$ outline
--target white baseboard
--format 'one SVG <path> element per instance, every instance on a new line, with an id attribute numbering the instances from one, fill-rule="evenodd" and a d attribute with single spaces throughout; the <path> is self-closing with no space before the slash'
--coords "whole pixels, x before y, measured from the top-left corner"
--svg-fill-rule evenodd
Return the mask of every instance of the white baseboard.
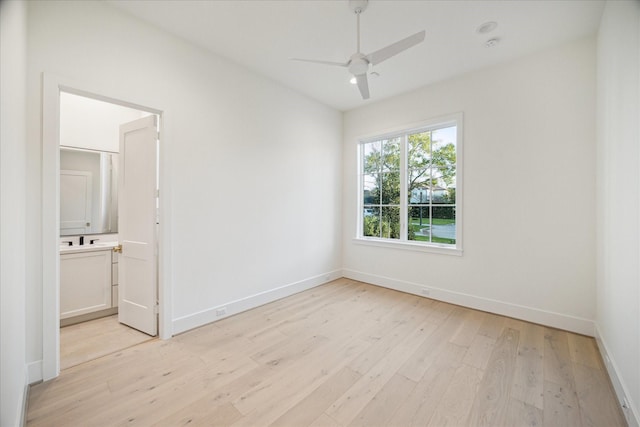
<path id="1" fill-rule="evenodd" d="M 429 286 L 371 274 L 348 269 L 343 269 L 344 277 L 404 292 L 422 296 L 462 306 L 489 312 L 561 329 L 593 337 L 594 331 L 594 324 L 592 320 L 567 315 L 481 297 L 468 294 L 460 293 Z"/>
<path id="2" fill-rule="evenodd" d="M 27 384 L 33 384 L 43 380 L 43 364 L 41 359 L 37 361 L 28 363 L 27 366 Z"/>
<path id="3" fill-rule="evenodd" d="M 283 298 L 312 288 L 342 277 L 342 270 L 335 270 L 270 290 L 237 300 L 228 302 L 199 312 L 182 317 L 173 320 L 173 333 L 177 334 L 230 316 Z M 227 309 L 224 315 L 217 315 L 217 311 L 223 308 Z"/>
<path id="4" fill-rule="evenodd" d="M 26 383 L 23 392 L 23 396 L 22 405 L 19 423 L 18 425 L 24 427 L 27 425 L 27 420 L 28 402 L 30 389 L 30 385 Z"/>
<path id="5" fill-rule="evenodd" d="M 640 413 L 635 403 L 629 400 L 628 396 L 629 396 L 628 390 L 622 378 L 618 373 L 619 371 L 615 361 L 610 355 L 606 342 L 601 335 L 597 322 L 595 328 L 595 338 L 600 352 L 604 361 L 607 372 L 612 382 L 618 402 L 622 409 L 629 427 L 640 427 Z"/>

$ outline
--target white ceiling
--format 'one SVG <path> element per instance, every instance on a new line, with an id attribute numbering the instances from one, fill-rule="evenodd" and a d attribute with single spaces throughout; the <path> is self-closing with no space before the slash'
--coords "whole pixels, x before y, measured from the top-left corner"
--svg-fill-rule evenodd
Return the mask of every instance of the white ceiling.
<path id="1" fill-rule="evenodd" d="M 370 80 L 371 99 L 363 102 L 356 86 L 348 83 L 350 76 L 345 68 L 290 61 L 290 57 L 297 57 L 344 62 L 356 51 L 356 19 L 346 0 L 232 0 L 109 0 L 113 5 L 182 38 L 242 65 L 339 110 L 348 110 L 476 69 L 512 59 L 555 45 L 596 33 L 604 5 L 604 0 L 533 0 L 468 1 L 370 0 L 367 10 L 361 16 L 361 50 L 366 54 L 419 31 L 426 30 L 426 41 L 374 67 L 381 76 Z M 476 28 L 488 21 L 497 21 L 498 27 L 489 34 L 479 35 Z M 494 36 L 501 40 L 495 48 L 485 48 L 485 42 Z"/>

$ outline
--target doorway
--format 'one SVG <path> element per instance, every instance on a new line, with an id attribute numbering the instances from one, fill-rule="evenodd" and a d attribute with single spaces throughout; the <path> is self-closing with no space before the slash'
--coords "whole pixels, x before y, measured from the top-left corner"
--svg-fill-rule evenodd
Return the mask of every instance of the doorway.
<path id="1" fill-rule="evenodd" d="M 136 288 L 150 287 L 150 310 L 142 314 L 142 320 L 126 317 L 129 300 L 124 299 L 119 277 L 123 277 L 122 240 L 120 217 L 129 215 L 130 210 L 147 212 L 147 221 L 139 226 L 150 230 L 149 244 L 154 244 L 157 233 L 157 206 L 158 180 L 157 161 L 159 120 L 157 115 L 150 112 L 67 92 L 60 91 L 59 145 L 60 179 L 60 326 L 60 366 L 62 370 L 126 348 L 148 340 L 157 334 L 157 316 L 154 311 L 157 301 L 157 276 L 149 273 L 145 283 L 139 279 L 127 286 Z M 125 129 L 140 121 L 152 123 L 151 136 L 140 142 L 151 146 L 144 151 L 145 158 L 138 162 L 149 166 L 145 176 L 138 163 L 133 175 L 128 161 L 129 176 L 146 182 L 153 199 L 131 201 L 135 206 L 123 211 L 122 197 L 128 193 L 122 191 L 124 167 L 124 150 L 123 143 L 127 143 Z M 156 258 L 152 257 L 148 261 L 155 272 Z M 146 289 L 133 289 L 130 293 L 139 294 Z M 136 153 L 129 149 L 129 157 Z"/>
<path id="2" fill-rule="evenodd" d="M 144 102 L 129 102 L 126 95 L 106 96 L 113 91 L 103 89 L 100 84 L 81 83 L 50 74 L 43 74 L 43 153 L 42 160 L 42 270 L 43 274 L 42 285 L 42 351 L 41 374 L 30 373 L 30 378 L 46 380 L 56 377 L 60 371 L 60 233 L 60 160 L 59 156 L 60 138 L 60 100 L 62 94 L 69 94 L 141 111 L 164 119 L 162 109 L 146 107 Z M 155 221 L 154 225 L 157 231 L 157 244 L 154 248 L 157 254 L 157 258 L 155 282 L 157 286 L 157 304 L 152 308 L 158 315 L 158 331 L 161 339 L 171 338 L 169 284 L 170 270 L 169 253 L 163 249 L 170 232 L 168 215 L 170 203 L 168 190 L 161 199 L 154 202 Z M 165 180 L 165 169 L 162 163 L 166 142 L 159 136 L 155 148 L 157 167 L 156 178 L 163 187 Z M 163 124 L 163 119 L 158 125 Z"/>

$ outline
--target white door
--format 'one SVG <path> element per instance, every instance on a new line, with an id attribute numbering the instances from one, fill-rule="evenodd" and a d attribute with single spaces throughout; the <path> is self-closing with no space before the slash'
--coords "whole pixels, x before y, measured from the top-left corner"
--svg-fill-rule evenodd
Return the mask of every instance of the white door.
<path id="1" fill-rule="evenodd" d="M 60 231 L 62 235 L 84 234 L 90 232 L 91 227 L 92 207 L 92 173 L 88 171 L 66 170 L 60 170 Z"/>
<path id="2" fill-rule="evenodd" d="M 153 336 L 157 335 L 157 317 L 156 313 L 157 295 L 157 266 L 156 221 L 155 215 L 157 191 L 156 176 L 157 142 L 156 115 L 151 115 L 120 126 L 120 139 L 119 203 L 118 208 L 119 220 L 118 227 L 120 244 L 122 248 L 118 264 L 118 301 L 119 321 L 127 325 Z"/>

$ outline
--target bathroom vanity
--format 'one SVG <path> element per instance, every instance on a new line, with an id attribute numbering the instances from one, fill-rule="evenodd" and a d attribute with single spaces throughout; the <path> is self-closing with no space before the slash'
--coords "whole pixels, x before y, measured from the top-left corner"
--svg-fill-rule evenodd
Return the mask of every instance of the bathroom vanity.
<path id="1" fill-rule="evenodd" d="M 60 251 L 60 312 L 61 326 L 77 323 L 117 313 L 118 298 L 117 287 L 117 253 L 113 252 L 113 248 L 118 242 L 106 242 L 101 244 L 66 246 L 61 246 Z"/>

